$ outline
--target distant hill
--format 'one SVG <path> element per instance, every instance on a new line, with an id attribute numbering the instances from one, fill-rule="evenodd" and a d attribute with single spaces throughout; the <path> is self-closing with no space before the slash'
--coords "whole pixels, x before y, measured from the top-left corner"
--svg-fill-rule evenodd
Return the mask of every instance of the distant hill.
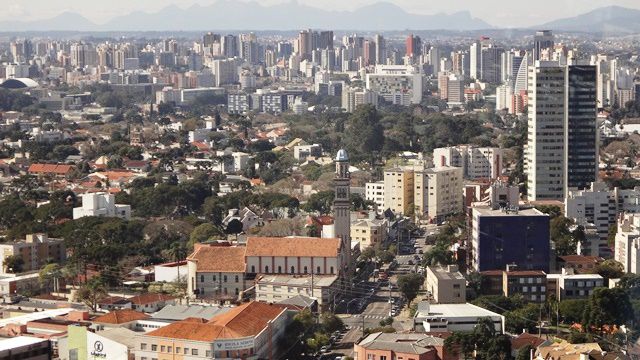
<path id="1" fill-rule="evenodd" d="M 60 31 L 76 30 L 82 31 L 168 31 L 229 30 L 287 30 L 309 28 L 344 30 L 473 30 L 493 28 L 482 20 L 472 17 L 468 11 L 449 14 L 438 14 L 428 15 L 412 14 L 393 4 L 382 2 L 362 7 L 353 11 L 333 11 L 307 6 L 294 1 L 271 6 L 263 6 L 256 2 L 244 2 L 229 0 L 219 0 L 215 3 L 207 6 L 194 5 L 185 9 L 172 5 L 154 13 L 136 12 L 114 18 L 105 24 L 97 25 L 77 14 L 65 13 L 47 20 L 24 22 L 15 21 L 7 22 L 0 22 L 0 31 L 33 31 L 37 30 Z"/>
<path id="2" fill-rule="evenodd" d="M 595 33 L 640 33 L 640 10 L 615 6 L 609 6 L 596 9 L 584 14 L 569 18 L 555 20 L 537 27 L 546 29 Z"/>
<path id="3" fill-rule="evenodd" d="M 35 30 L 46 31 L 90 31 L 96 28 L 96 24 L 93 23 L 79 14 L 70 12 L 64 12 L 54 17 L 47 19 L 35 21 L 10 21 L 0 22 L 0 31 L 31 31 Z"/>

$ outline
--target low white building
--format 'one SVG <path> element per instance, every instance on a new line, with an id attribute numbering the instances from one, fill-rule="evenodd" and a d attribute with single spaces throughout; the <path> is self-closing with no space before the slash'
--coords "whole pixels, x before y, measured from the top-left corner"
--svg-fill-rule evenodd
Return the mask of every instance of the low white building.
<path id="1" fill-rule="evenodd" d="M 298 145 L 294 147 L 294 158 L 297 160 L 305 160 L 309 157 L 318 157 L 322 156 L 322 152 L 323 152 L 321 144 L 312 144 L 310 145 Z"/>
<path id="2" fill-rule="evenodd" d="M 601 287 L 605 286 L 603 277 L 597 274 L 574 274 L 573 271 L 567 271 L 563 268 L 561 274 L 547 274 L 547 291 L 548 295 L 554 295 L 556 299 L 560 300 L 577 299 L 588 299 L 593 292 L 595 288 Z"/>
<path id="3" fill-rule="evenodd" d="M 238 209 L 230 209 L 226 217 L 221 221 L 226 227 L 232 220 L 237 219 L 242 223 L 243 227 L 243 231 L 247 231 L 252 228 L 256 226 L 260 226 L 264 225 L 262 218 L 257 215 L 249 208 L 246 207 L 240 210 Z"/>
<path id="4" fill-rule="evenodd" d="M 300 295 L 312 298 L 323 308 L 334 305 L 337 291 L 340 287 L 337 276 L 287 275 L 270 274 L 261 276 L 256 282 L 256 286 L 255 290 L 256 296 L 256 300 L 269 303 L 277 303 Z"/>
<path id="5" fill-rule="evenodd" d="M 414 330 L 420 332 L 445 332 L 472 331 L 480 319 L 487 318 L 491 318 L 497 332 L 504 332 L 505 317 L 501 315 L 469 303 L 457 304 L 431 304 L 425 301 L 420 301 L 414 319 Z"/>
<path id="6" fill-rule="evenodd" d="M 47 339 L 43 339 L 35 337 L 25 336 L 19 336 L 15 337 L 0 340 L 0 359 L 13 359 L 40 360 L 49 359 L 51 355 L 52 350 L 50 341 Z"/>
<path id="7" fill-rule="evenodd" d="M 184 281 L 188 276 L 188 267 L 186 259 L 185 261 L 181 261 L 161 264 L 154 266 L 154 274 L 156 282 L 176 282 L 180 280 Z"/>
<path id="8" fill-rule="evenodd" d="M 115 195 L 106 193 L 89 193 L 81 195 L 82 201 L 82 206 L 73 209 L 73 220 L 88 216 L 117 217 L 127 220 L 131 218 L 131 205 L 117 204 L 115 202 Z"/>

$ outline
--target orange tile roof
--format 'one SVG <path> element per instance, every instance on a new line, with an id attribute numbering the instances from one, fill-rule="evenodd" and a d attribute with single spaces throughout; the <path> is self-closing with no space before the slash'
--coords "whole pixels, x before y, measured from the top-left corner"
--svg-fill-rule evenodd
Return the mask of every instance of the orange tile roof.
<path id="1" fill-rule="evenodd" d="M 210 147 L 206 144 L 202 142 L 191 142 L 191 145 L 195 146 L 198 150 L 202 151 L 206 151 L 210 150 Z"/>
<path id="2" fill-rule="evenodd" d="M 245 247 L 234 247 L 212 246 L 201 246 L 192 253 L 188 259 L 196 261 L 198 272 L 220 272 L 239 273 L 244 272 L 246 268 L 245 259 Z"/>
<path id="3" fill-rule="evenodd" d="M 150 316 L 140 312 L 128 309 L 122 310 L 117 310 L 110 312 L 106 314 L 93 319 L 93 322 L 107 324 L 122 324 L 127 323 L 138 320 L 148 319 Z"/>
<path id="4" fill-rule="evenodd" d="M 246 337 L 250 336 L 254 336 L 264 330 L 268 322 L 274 319 L 288 307 L 283 305 L 269 304 L 254 301 L 237 307 L 225 313 L 217 316 L 205 322 L 205 319 L 191 318 L 170 324 L 157 330 L 148 333 L 145 335 L 150 336 L 174 339 L 182 339 L 196 341 L 212 342 L 217 339 Z"/>
<path id="5" fill-rule="evenodd" d="M 516 337 L 511 339 L 512 349 L 517 350 L 527 345 L 531 345 L 534 348 L 536 348 L 542 344 L 544 340 L 532 334 L 528 333 L 522 333 Z"/>
<path id="6" fill-rule="evenodd" d="M 163 294 L 147 293 L 143 294 L 126 299 L 136 305 L 143 305 L 158 302 L 173 300 L 175 299 L 175 297 Z"/>
<path id="7" fill-rule="evenodd" d="M 73 165 L 50 164 L 46 164 L 34 163 L 29 166 L 28 171 L 29 173 L 44 174 L 52 174 L 65 175 L 73 169 Z"/>
<path id="8" fill-rule="evenodd" d="M 248 237 L 247 244 L 246 256 L 279 256 L 302 257 L 334 257 L 338 256 L 340 245 L 340 238 L 334 238 L 296 237 Z"/>

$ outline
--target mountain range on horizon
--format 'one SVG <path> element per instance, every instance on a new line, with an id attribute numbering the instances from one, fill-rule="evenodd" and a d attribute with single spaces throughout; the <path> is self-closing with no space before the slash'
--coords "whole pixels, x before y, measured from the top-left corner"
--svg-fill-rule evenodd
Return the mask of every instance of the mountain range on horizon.
<path id="1" fill-rule="evenodd" d="M 334 11 L 316 8 L 301 4 L 295 1 L 271 6 L 264 6 L 256 2 L 239 2 L 231 0 L 219 0 L 213 4 L 205 6 L 196 4 L 184 9 L 174 5 L 168 6 L 157 12 L 151 13 L 138 11 L 116 17 L 103 24 L 97 24 L 75 12 L 64 12 L 52 18 L 34 21 L 21 21 L 17 20 L 0 22 L 0 32 L 48 31 L 73 31 L 88 32 L 127 31 L 198 31 L 213 30 L 291 30 L 309 28 L 344 30 L 363 30 L 382 31 L 405 30 L 435 30 L 466 31 L 492 29 L 497 29 L 484 20 L 473 17 L 469 10 L 448 14 L 443 13 L 428 15 L 409 13 L 398 6 L 387 2 L 381 2 L 361 7 L 353 11 Z M 595 33 L 640 33 L 640 10 L 608 5 L 574 17 L 556 20 L 530 28 Z"/>

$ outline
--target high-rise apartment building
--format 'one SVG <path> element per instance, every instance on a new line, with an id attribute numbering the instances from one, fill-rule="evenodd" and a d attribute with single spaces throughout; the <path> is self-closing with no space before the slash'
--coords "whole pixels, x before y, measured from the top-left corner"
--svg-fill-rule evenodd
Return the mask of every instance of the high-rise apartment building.
<path id="1" fill-rule="evenodd" d="M 502 174 L 503 164 L 503 152 L 501 148 L 482 147 L 478 147 L 466 145 L 460 145 L 455 147 L 435 148 L 433 154 L 433 158 L 435 166 L 449 166 L 462 168 L 464 177 L 474 179 L 483 178 L 490 179 L 494 179 Z"/>
<path id="2" fill-rule="evenodd" d="M 536 32 L 534 37 L 533 58 L 534 61 L 538 60 L 542 60 L 542 53 L 546 50 L 553 49 L 554 45 L 554 37 L 551 30 L 542 30 Z"/>
<path id="3" fill-rule="evenodd" d="M 385 170 L 384 175 L 384 208 L 389 209 L 395 213 L 406 215 L 413 213 L 414 201 L 414 174 L 413 170 L 397 168 L 392 169 Z"/>
<path id="4" fill-rule="evenodd" d="M 435 223 L 441 223 L 447 215 L 459 213 L 463 211 L 463 199 L 462 192 L 463 182 L 462 168 L 456 167 L 438 167 L 414 172 L 413 189 L 413 196 L 414 214 L 419 217 L 426 217 L 431 221 Z"/>
<path id="5" fill-rule="evenodd" d="M 529 200 L 552 200 L 563 199 L 568 187 L 584 187 L 596 180 L 598 159 L 598 149 L 596 121 L 596 98 L 595 67 L 591 66 L 575 65 L 561 66 L 557 62 L 539 61 L 529 69 L 528 100 L 529 107 L 528 116 L 528 140 L 525 152 L 525 167 L 528 175 L 527 184 Z"/>
<path id="6" fill-rule="evenodd" d="M 419 36 L 415 36 L 412 34 L 406 38 L 406 56 L 413 58 L 421 55 L 422 49 L 422 44 L 421 39 Z"/>
<path id="7" fill-rule="evenodd" d="M 597 180 L 597 175 L 599 159 L 598 149 L 597 105 L 596 82 L 596 66 L 582 65 L 571 65 L 566 67 L 565 78 L 565 155 L 565 188 L 587 188 L 592 182 Z"/>
<path id="8" fill-rule="evenodd" d="M 322 50 L 323 49 L 328 49 L 333 50 L 334 48 L 334 36 L 333 31 L 321 31 L 319 35 L 319 41 L 318 48 Z"/>
<path id="9" fill-rule="evenodd" d="M 627 273 L 640 274 L 640 215 L 636 214 L 624 214 L 619 220 L 617 224 L 617 230 L 615 238 L 615 245 L 614 256 L 615 260 L 623 264 L 624 271 Z"/>
<path id="10" fill-rule="evenodd" d="M 231 58 L 235 57 L 239 55 L 238 44 L 238 39 L 235 35 L 229 34 L 222 37 L 221 41 L 222 55 L 227 58 Z"/>
<path id="11" fill-rule="evenodd" d="M 379 34 L 376 34 L 374 38 L 375 48 L 375 63 L 378 64 L 385 64 L 387 56 L 386 51 L 386 45 L 385 40 L 383 36 Z"/>

